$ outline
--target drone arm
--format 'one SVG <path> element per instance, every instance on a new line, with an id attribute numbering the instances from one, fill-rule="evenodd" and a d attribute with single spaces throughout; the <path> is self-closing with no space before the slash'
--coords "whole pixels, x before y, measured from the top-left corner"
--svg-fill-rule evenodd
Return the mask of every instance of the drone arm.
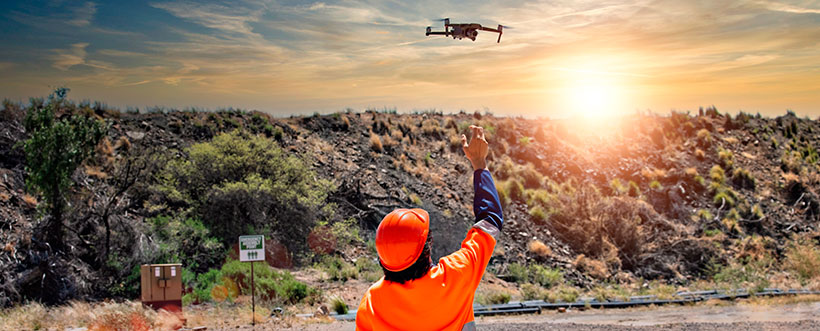
<path id="1" fill-rule="evenodd" d="M 425 33 L 427 36 L 432 35 L 440 35 L 449 36 L 449 33 L 444 31 L 429 31 Z"/>

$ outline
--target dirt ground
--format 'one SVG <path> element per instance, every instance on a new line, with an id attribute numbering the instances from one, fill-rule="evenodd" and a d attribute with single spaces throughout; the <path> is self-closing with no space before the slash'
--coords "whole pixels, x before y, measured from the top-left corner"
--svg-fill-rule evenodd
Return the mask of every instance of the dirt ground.
<path id="1" fill-rule="evenodd" d="M 685 306 L 656 307 L 614 310 L 572 310 L 562 313 L 547 311 L 539 315 L 530 315 L 479 317 L 476 321 L 478 330 L 545 330 L 549 329 L 572 330 L 820 330 L 820 302 L 808 302 L 785 304 L 755 303 L 728 304 L 720 303 Z M 255 330 L 306 330 L 313 331 L 336 330 L 355 330 L 354 322 L 346 322 L 323 320 L 315 320 L 308 324 L 293 323 L 288 326 L 274 322 L 256 326 Z M 251 326 L 230 328 L 230 330 L 252 330 Z M 212 329 L 208 330 L 229 330 L 227 329 Z"/>

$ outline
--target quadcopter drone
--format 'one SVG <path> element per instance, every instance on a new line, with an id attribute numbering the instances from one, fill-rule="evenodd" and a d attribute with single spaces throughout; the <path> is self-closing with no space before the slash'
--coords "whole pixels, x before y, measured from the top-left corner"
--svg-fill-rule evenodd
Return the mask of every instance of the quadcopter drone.
<path id="1" fill-rule="evenodd" d="M 460 39 L 467 38 L 475 41 L 479 29 L 480 30 L 499 33 L 497 43 L 500 43 L 500 39 L 502 34 L 503 25 L 498 25 L 497 29 L 490 28 L 474 23 L 462 24 L 464 23 L 450 24 L 449 18 L 443 19 L 444 23 L 445 31 L 432 31 L 432 27 L 426 27 L 426 36 L 433 35 L 438 35 L 451 36 L 455 39 Z"/>

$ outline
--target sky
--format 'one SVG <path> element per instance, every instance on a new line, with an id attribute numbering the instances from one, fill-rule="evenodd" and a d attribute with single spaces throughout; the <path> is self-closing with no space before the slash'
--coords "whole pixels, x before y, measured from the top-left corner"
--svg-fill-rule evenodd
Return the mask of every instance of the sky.
<path id="1" fill-rule="evenodd" d="M 102 101 L 112 106 L 144 108 L 148 106 L 257 109 L 276 115 L 327 113 L 343 110 L 390 109 L 406 112 L 436 109 L 444 112 L 489 111 L 497 115 L 562 118 L 578 115 L 600 117 L 646 111 L 695 111 L 701 106 L 715 105 L 720 111 L 780 115 L 788 109 L 813 118 L 820 116 L 820 1 L 753 0 L 729 1 L 630 0 L 626 1 L 372 1 L 368 0 L 286 1 L 251 0 L 233 1 L 32 1 L 0 2 L 0 36 L 4 42 L 0 54 L 0 97 L 26 102 L 29 97 L 45 96 L 56 86 L 70 87 L 69 99 Z M 424 35 L 427 25 L 442 31 L 444 16 L 454 23 L 478 23 L 488 27 L 508 26 L 498 44 L 495 33 L 480 32 L 476 41 Z"/>

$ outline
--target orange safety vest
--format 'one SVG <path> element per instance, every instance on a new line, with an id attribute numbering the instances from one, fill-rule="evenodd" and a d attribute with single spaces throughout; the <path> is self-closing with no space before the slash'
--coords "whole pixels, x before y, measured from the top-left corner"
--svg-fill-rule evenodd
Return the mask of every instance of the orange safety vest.
<path id="1" fill-rule="evenodd" d="M 443 258 L 422 277 L 402 284 L 381 279 L 369 288 L 358 307 L 356 318 L 356 330 L 458 330 L 474 328 L 473 298 L 496 244 L 495 237 L 499 231 L 495 226 L 486 221 L 481 221 L 470 229 L 459 250 Z"/>

